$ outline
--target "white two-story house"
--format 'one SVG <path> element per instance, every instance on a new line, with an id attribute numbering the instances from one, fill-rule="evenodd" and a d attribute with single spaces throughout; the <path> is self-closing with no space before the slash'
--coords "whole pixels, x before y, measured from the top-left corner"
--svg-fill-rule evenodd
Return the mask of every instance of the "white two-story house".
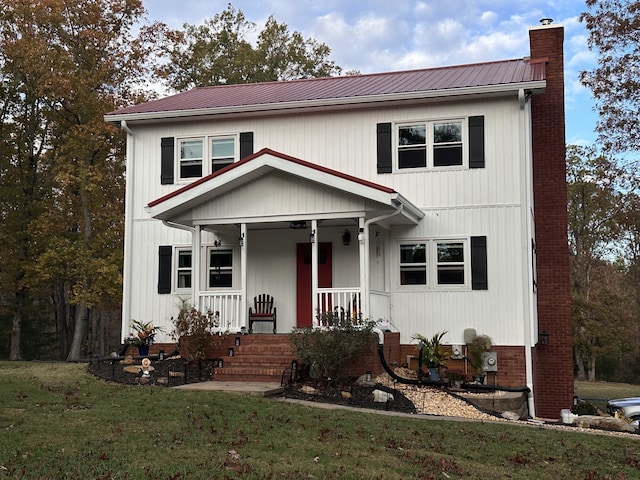
<path id="1" fill-rule="evenodd" d="M 466 331 L 491 336 L 500 366 L 498 380 L 503 385 L 526 385 L 533 389 L 537 415 L 557 416 L 573 397 L 564 161 L 563 27 L 547 24 L 530 29 L 531 53 L 527 58 L 411 71 L 256 84 L 201 88 L 112 112 L 105 117 L 127 132 L 127 176 L 123 317 L 122 336 L 129 334 L 131 319 L 151 321 L 168 331 L 182 301 L 218 313 L 222 327 L 236 332 L 247 325 L 247 312 L 255 295 L 267 293 L 275 298 L 278 313 L 277 334 L 316 323 L 319 311 L 355 312 L 401 334 L 401 343 L 408 345 L 414 332 L 428 336 L 446 329 L 445 343 L 464 345 Z M 256 324 L 255 333 L 271 333 L 271 325 Z"/>

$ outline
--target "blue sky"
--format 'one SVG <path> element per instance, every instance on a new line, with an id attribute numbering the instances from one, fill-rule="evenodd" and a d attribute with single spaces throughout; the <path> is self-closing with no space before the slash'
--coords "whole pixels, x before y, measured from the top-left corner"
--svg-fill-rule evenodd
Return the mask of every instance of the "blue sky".
<path id="1" fill-rule="evenodd" d="M 565 52 L 566 143 L 593 144 L 596 138 L 594 128 L 597 120 L 590 92 L 579 84 L 578 72 L 595 67 L 596 57 L 587 47 L 587 30 L 579 21 L 580 13 L 587 10 L 583 0 L 450 0 L 444 1 L 382 0 L 236 0 L 231 4 L 243 12 L 247 19 L 257 24 L 255 35 L 260 31 L 270 14 L 278 21 L 286 23 L 291 31 L 300 31 L 305 38 L 310 37 L 327 44 L 332 49 L 331 58 L 346 71 L 355 69 L 363 73 L 373 73 L 488 61 L 523 57 L 529 54 L 528 27 L 540 25 L 539 20 L 548 16 L 565 27 Z M 149 21 L 160 20 L 175 28 L 181 28 L 184 23 L 198 24 L 224 10 L 229 2 L 225 0 L 144 0 Z"/>

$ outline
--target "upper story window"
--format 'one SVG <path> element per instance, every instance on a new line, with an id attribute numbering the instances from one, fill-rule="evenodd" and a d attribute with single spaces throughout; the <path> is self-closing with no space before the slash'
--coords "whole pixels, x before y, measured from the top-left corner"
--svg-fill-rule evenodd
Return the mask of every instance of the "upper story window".
<path id="1" fill-rule="evenodd" d="M 189 179 L 202 177 L 219 170 L 224 167 L 235 162 L 237 158 L 237 140 L 236 136 L 217 136 L 213 137 L 209 137 L 182 139 L 178 140 L 179 150 L 179 166 L 178 170 L 180 179 Z"/>
<path id="2" fill-rule="evenodd" d="M 460 166 L 464 165 L 463 144 L 463 120 L 458 120 L 444 121 L 420 122 L 398 125 L 397 132 L 397 169 L 433 168 L 455 166 Z"/>

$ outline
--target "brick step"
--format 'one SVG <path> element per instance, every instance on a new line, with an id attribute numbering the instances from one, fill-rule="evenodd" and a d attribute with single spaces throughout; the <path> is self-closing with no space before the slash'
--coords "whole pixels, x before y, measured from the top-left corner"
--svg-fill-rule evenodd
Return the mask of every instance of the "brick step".
<path id="1" fill-rule="evenodd" d="M 236 368 L 238 367 L 224 367 L 214 369 L 213 381 L 246 381 L 280 382 L 283 374 L 286 368 L 250 367 Z"/>
<path id="2" fill-rule="evenodd" d="M 293 351 L 291 347 L 287 345 L 275 345 L 271 346 L 267 345 L 247 345 L 245 346 L 242 345 L 238 346 L 233 346 L 234 350 L 234 354 L 239 356 L 244 355 L 251 355 L 256 356 L 267 355 L 293 355 Z"/>
<path id="3" fill-rule="evenodd" d="M 234 367 L 258 365 L 256 366 L 270 366 L 274 367 L 279 366 L 288 366 L 294 358 L 293 356 L 287 357 L 281 355 L 271 356 L 273 355 L 251 356 L 241 356 L 235 355 L 232 357 L 222 357 L 224 363 Z"/>

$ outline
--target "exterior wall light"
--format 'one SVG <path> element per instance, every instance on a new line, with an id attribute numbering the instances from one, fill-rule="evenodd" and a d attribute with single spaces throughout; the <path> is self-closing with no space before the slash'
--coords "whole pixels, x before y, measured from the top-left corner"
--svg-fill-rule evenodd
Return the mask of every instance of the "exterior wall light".
<path id="1" fill-rule="evenodd" d="M 343 245 L 347 246 L 350 245 L 351 235 L 348 229 L 345 229 L 345 230 L 342 235 L 342 239 Z"/>
<path id="2" fill-rule="evenodd" d="M 549 343 L 549 338 L 550 334 L 545 330 L 545 331 L 540 332 L 539 337 L 539 343 L 542 345 L 548 345 Z"/>

